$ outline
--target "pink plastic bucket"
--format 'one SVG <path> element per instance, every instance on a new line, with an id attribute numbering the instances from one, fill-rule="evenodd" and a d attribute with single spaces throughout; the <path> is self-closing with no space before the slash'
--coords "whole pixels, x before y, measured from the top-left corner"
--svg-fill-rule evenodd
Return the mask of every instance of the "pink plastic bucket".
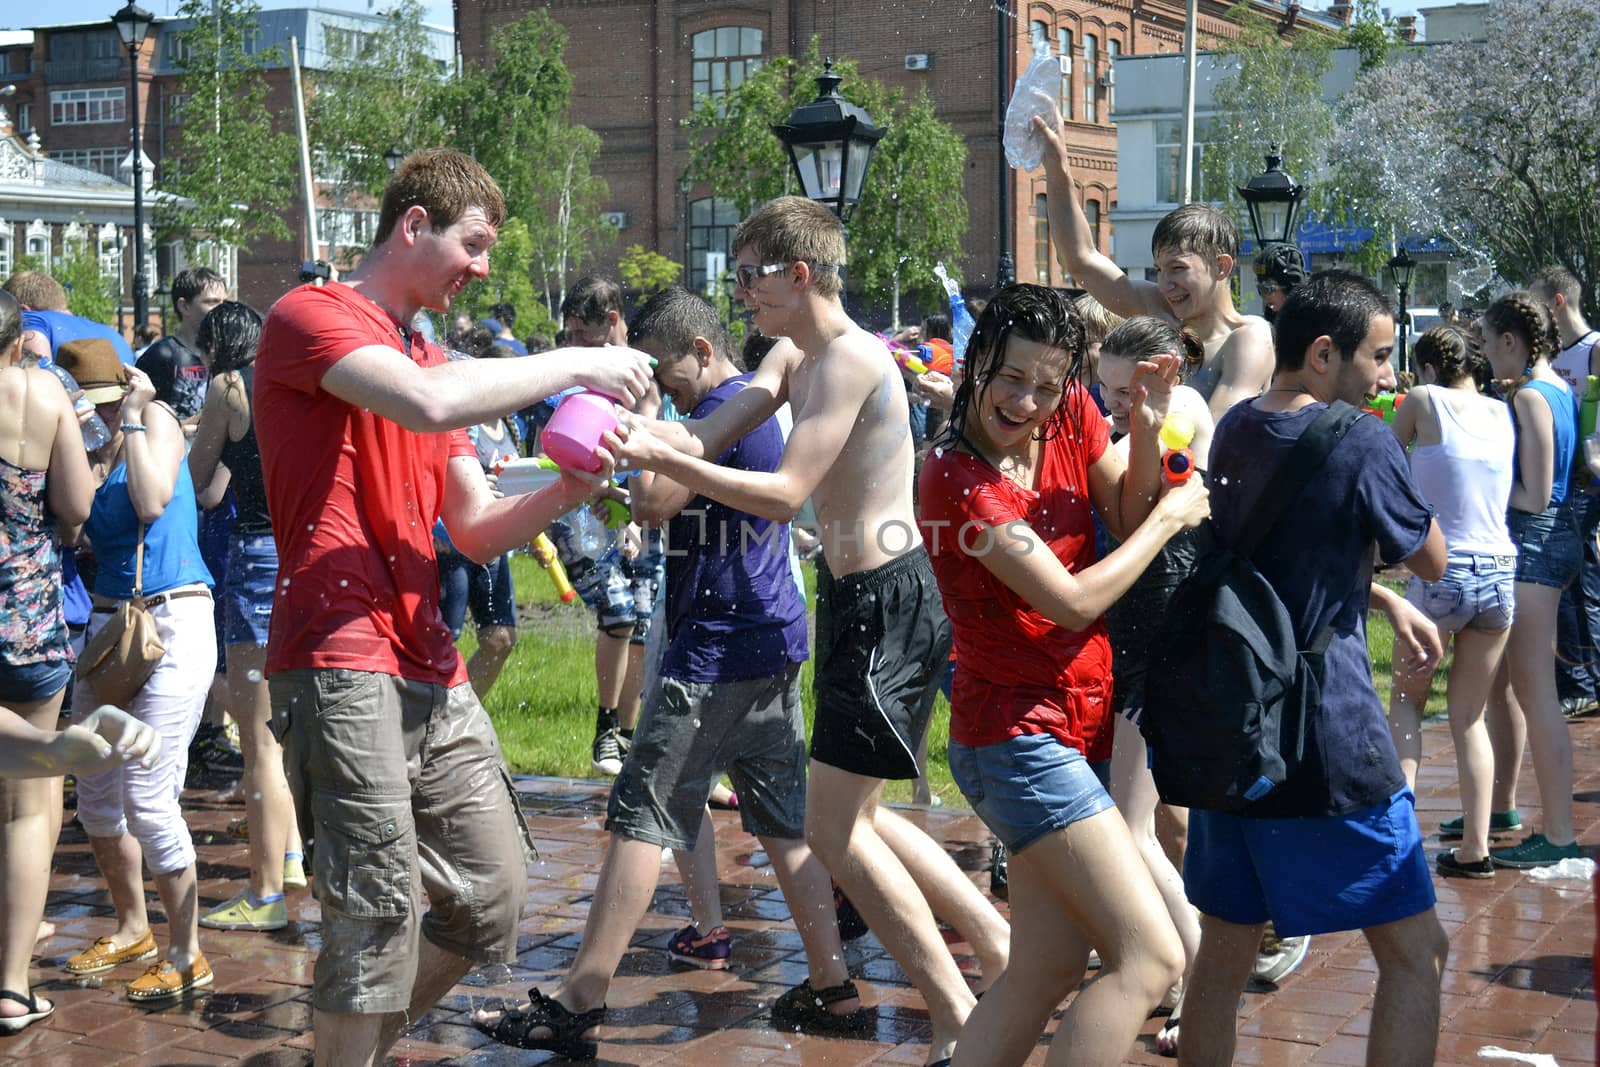
<path id="1" fill-rule="evenodd" d="M 541 442 L 546 455 L 562 468 L 595 472 L 603 465 L 594 454 L 604 433 L 615 430 L 617 426 L 613 399 L 600 394 L 586 391 L 571 395 L 561 402 L 550 421 L 541 434 Z"/>

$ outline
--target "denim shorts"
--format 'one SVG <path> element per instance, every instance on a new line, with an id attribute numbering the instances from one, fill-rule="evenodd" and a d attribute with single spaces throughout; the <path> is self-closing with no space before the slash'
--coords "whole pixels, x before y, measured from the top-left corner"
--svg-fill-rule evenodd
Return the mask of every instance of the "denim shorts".
<path id="1" fill-rule="evenodd" d="M 515 628 L 517 623 L 515 596 L 509 554 L 504 554 L 481 566 L 453 549 L 441 549 L 437 561 L 441 584 L 441 614 L 453 637 L 459 639 L 463 629 L 469 607 L 475 624 L 479 628 L 494 626 Z"/>
<path id="2" fill-rule="evenodd" d="M 266 647 L 278 569 L 278 556 L 272 534 L 258 535 L 235 535 L 230 541 L 226 567 L 227 579 L 221 599 L 224 605 L 223 639 L 225 644 L 249 644 Z"/>
<path id="3" fill-rule="evenodd" d="M 574 589 L 580 599 L 595 613 L 599 630 L 630 638 L 630 643 L 642 646 L 647 643 L 656 596 L 664 580 L 664 557 L 659 529 L 647 531 L 645 549 L 634 558 L 626 558 L 614 543 L 596 559 L 577 552 L 575 537 L 564 523 L 554 523 L 549 529 Z"/>
<path id="4" fill-rule="evenodd" d="M 0 666 L 0 703 L 11 704 L 30 703 L 43 700 L 63 690 L 73 675 L 73 663 L 59 660 L 50 660 L 42 662 L 15 666 L 8 665 Z"/>
<path id="5" fill-rule="evenodd" d="M 1582 558 L 1582 549 L 1575 516 L 1570 498 L 1536 514 L 1509 508 L 1507 516 L 1508 529 L 1518 550 L 1516 581 L 1563 589 L 1577 576 Z"/>
<path id="6" fill-rule="evenodd" d="M 1385 801 L 1347 815 L 1300 818 L 1252 818 L 1229 813 L 1191 809 L 1183 876 L 1188 900 L 1203 913 L 1239 925 L 1256 925 L 1271 920 L 1282 937 L 1363 929 L 1403 919 L 1429 910 L 1435 903 L 1432 878 L 1416 818 L 1414 795 L 1404 788 Z"/>
<path id="7" fill-rule="evenodd" d="M 1449 555 L 1445 573 L 1438 582 L 1427 583 L 1414 576 L 1410 579 L 1406 592 L 1406 600 L 1420 609 L 1444 632 L 1455 633 L 1468 628 L 1486 631 L 1506 630 L 1511 624 L 1514 612 L 1517 557 L 1480 554 Z"/>
<path id="8" fill-rule="evenodd" d="M 1020 852 L 1042 837 L 1114 806 L 1099 770 L 1088 762 L 1082 753 L 1049 734 L 1029 734 L 986 746 L 968 747 L 952 740 L 949 744 L 949 764 L 953 779 L 982 820 L 1011 852 Z"/>

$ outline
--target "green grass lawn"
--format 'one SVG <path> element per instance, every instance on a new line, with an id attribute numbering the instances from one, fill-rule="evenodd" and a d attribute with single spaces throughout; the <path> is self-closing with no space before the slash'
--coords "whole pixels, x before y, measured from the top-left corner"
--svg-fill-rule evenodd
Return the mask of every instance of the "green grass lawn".
<path id="1" fill-rule="evenodd" d="M 523 607 L 520 641 L 486 703 L 513 771 L 572 777 L 591 777 L 590 756 L 597 702 L 594 668 L 594 626 L 592 613 L 579 604 L 561 605 L 547 575 L 530 557 L 519 553 L 513 557 L 513 572 L 518 601 Z M 950 778 L 947 756 L 949 705 L 940 695 L 930 733 L 928 769 L 931 789 L 946 805 L 961 805 L 965 802 Z M 1369 621 L 1369 646 L 1379 695 L 1388 702 L 1392 632 L 1385 617 L 1374 614 Z M 814 712 L 811 663 L 806 663 L 802 674 L 804 711 L 808 734 Z M 910 783 L 891 783 L 885 793 L 890 801 L 910 801 Z M 1443 709 L 1443 671 L 1435 679 L 1429 707 Z M 475 642 L 470 624 L 459 644 L 463 656 L 471 656 Z M 808 601 L 814 601 L 815 569 L 805 565 Z"/>

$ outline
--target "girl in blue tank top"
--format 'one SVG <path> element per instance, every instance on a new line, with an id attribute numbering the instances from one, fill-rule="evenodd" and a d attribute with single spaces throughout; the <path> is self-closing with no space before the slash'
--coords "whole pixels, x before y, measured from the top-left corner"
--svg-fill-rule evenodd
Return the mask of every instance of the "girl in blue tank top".
<path id="1" fill-rule="evenodd" d="M 1577 574 L 1582 556 L 1575 515 L 1567 500 L 1568 478 L 1577 447 L 1575 397 L 1549 366 L 1556 342 L 1551 316 L 1544 303 L 1526 292 L 1511 292 L 1492 303 L 1478 324 L 1483 349 L 1496 379 L 1526 379 L 1510 400 L 1517 433 L 1514 477 L 1507 520 L 1517 552 L 1514 619 L 1503 663 L 1490 690 L 1488 720 L 1494 745 L 1495 784 L 1491 807 L 1505 827 L 1520 826 L 1513 801 L 1522 754 L 1514 716 L 1524 717 L 1538 779 L 1543 828 L 1512 847 L 1491 850 L 1490 858 L 1496 866 L 1523 868 L 1545 866 L 1579 855 L 1573 825 L 1571 745 L 1554 684 L 1554 647 L 1557 613 L 1562 590 Z M 1517 700 L 1507 700 L 1507 682 Z"/>

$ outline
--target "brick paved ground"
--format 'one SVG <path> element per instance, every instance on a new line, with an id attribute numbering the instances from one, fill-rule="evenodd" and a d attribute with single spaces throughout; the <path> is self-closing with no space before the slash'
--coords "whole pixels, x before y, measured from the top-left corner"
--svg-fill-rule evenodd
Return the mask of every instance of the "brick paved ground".
<path id="1" fill-rule="evenodd" d="M 824 1040 L 774 1032 L 764 1014 L 770 999 L 805 976 L 799 944 L 764 858 L 730 815 L 719 815 L 719 868 L 735 943 L 732 970 L 718 973 L 669 968 L 662 946 L 687 913 L 674 869 L 666 865 L 661 889 L 612 990 L 600 1061 L 615 1064 L 695 1064 L 916 1065 L 924 1063 L 928 1028 L 921 1000 L 870 936 L 850 947 L 850 960 L 879 1013 L 872 1040 Z M 273 1067 L 307 1064 L 312 1043 L 308 997 L 313 952 L 318 948 L 317 905 L 306 891 L 293 895 L 290 928 L 273 934 L 202 934 L 218 979 L 212 991 L 190 1003 L 154 1011 L 132 1007 L 121 995 L 137 964 L 91 979 L 73 979 L 59 968 L 66 955 L 111 929 L 110 908 L 80 831 L 68 825 L 47 910 L 60 931 L 40 948 L 34 987 L 58 1003 L 56 1016 L 16 1037 L 0 1038 L 0 1061 L 79 1067 L 236 1064 Z M 1595 927 L 1589 885 L 1501 872 L 1493 882 L 1441 882 L 1439 914 L 1452 939 L 1439 1064 L 1472 1064 L 1484 1045 L 1553 1054 L 1563 1066 L 1592 1062 L 1596 1012 L 1589 970 Z M 551 981 L 573 956 L 597 874 L 604 793 L 601 783 L 526 778 L 518 784 L 541 854 L 531 873 L 516 966 L 472 976 L 406 1034 L 392 1063 L 480 1066 L 543 1063 L 548 1056 L 498 1047 L 467 1024 L 470 1009 Z M 1251 991 L 1244 998 L 1239 1064 L 1362 1064 L 1376 971 L 1358 936 L 1316 937 L 1306 963 L 1276 991 Z M 244 872 L 245 846 L 228 838 L 225 825 L 242 810 L 212 791 L 187 795 L 200 854 L 200 896 L 206 906 L 229 897 Z M 1586 844 L 1600 841 L 1600 720 L 1574 725 L 1579 828 Z M 1427 760 L 1418 793 L 1425 829 L 1455 812 L 1454 773 L 1447 729 L 1425 730 Z M 971 814 L 937 810 L 914 814 L 983 885 L 988 835 Z M 1147 1024 L 1129 1064 L 1168 1064 L 1153 1052 L 1154 1021 Z M 1523 818 L 1537 826 L 1537 809 L 1523 806 Z M 1524 797 L 1534 794 L 1531 770 L 1524 775 Z"/>

